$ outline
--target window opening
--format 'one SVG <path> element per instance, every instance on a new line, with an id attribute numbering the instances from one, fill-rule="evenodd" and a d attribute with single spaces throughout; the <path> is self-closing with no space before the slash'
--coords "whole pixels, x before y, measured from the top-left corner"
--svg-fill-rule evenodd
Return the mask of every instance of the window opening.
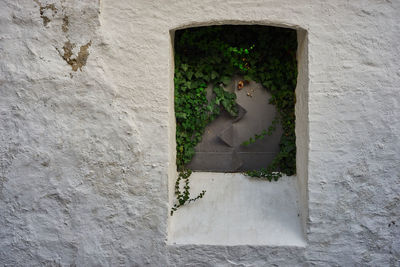
<path id="1" fill-rule="evenodd" d="M 177 162 L 178 170 L 189 169 L 200 171 L 227 172 L 247 172 L 249 176 L 264 177 L 270 179 L 278 179 L 282 173 L 289 175 L 295 174 L 296 165 L 295 126 L 294 120 L 295 92 L 297 73 L 296 51 L 297 47 L 296 30 L 266 26 L 232 25 L 191 28 L 177 31 L 175 35 L 175 108 L 177 127 L 176 137 L 177 143 Z"/>

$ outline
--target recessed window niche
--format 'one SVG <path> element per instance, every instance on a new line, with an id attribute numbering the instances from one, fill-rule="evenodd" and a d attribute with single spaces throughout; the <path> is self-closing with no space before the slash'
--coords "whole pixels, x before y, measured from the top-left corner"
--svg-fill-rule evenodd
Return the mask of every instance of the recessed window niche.
<path id="1" fill-rule="evenodd" d="M 307 216 L 308 114 L 308 81 L 306 32 L 305 30 L 256 25 L 222 25 L 171 30 L 170 158 L 169 179 L 169 203 L 172 208 L 176 199 L 174 195 L 175 182 L 178 176 L 177 167 L 193 170 L 190 180 L 190 193 L 193 198 L 205 190 L 204 197 L 180 207 L 168 220 L 168 244 L 306 246 L 305 232 Z M 243 172 L 255 171 L 255 176 L 262 174 L 270 164 L 287 174 L 272 182 L 266 179 L 251 177 Z"/>

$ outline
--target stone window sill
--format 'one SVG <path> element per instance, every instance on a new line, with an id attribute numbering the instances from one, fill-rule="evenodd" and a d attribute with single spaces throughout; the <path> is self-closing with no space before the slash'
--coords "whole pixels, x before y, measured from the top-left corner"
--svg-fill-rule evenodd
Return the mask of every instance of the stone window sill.
<path id="1" fill-rule="evenodd" d="M 200 201 L 181 207 L 170 219 L 168 244 L 226 245 L 255 245 L 278 246 L 291 246 L 304 247 L 306 243 L 302 228 L 301 217 L 298 202 L 299 197 L 296 188 L 296 177 L 283 177 L 275 183 L 248 177 L 240 173 L 224 173 L 194 172 L 191 177 L 191 191 L 194 196 L 203 189 L 207 190 L 205 197 Z"/>

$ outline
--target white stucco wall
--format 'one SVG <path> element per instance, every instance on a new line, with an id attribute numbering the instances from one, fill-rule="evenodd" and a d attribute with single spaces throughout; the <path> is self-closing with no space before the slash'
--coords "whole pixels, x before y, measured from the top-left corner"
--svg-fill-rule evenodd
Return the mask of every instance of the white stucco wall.
<path id="1" fill-rule="evenodd" d="M 400 2 L 371 0 L 341 1 L 276 0 L 264 1 L 136 1 L 20 0 L 2 0 L 0 7 L 0 265 L 65 265 L 92 266 L 97 265 L 156 266 L 177 265 L 223 266 L 242 265 L 256 266 L 269 265 L 289 266 L 300 265 L 339 266 L 348 265 L 398 266 L 400 258 L 400 115 L 399 87 L 400 83 Z M 308 95 L 304 96 L 308 110 L 308 127 L 304 126 L 309 133 L 308 165 L 304 172 L 309 178 L 299 182 L 299 188 L 306 186 L 309 190 L 301 197 L 307 200 L 309 213 L 306 219 L 307 247 L 167 245 L 168 195 L 168 176 L 174 156 L 170 119 L 173 114 L 171 84 L 171 56 L 170 30 L 184 26 L 229 23 L 254 23 L 302 28 L 308 32 Z"/>

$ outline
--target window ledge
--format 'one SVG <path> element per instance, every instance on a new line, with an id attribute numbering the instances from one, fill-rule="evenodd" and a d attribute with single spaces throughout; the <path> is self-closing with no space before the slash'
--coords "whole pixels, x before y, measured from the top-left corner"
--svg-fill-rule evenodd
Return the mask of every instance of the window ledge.
<path id="1" fill-rule="evenodd" d="M 193 198 L 203 189 L 207 191 L 204 198 L 196 202 L 182 207 L 176 211 L 169 221 L 169 233 L 168 244 L 225 245 L 254 245 L 277 246 L 292 246 L 303 247 L 307 245 L 304 237 L 298 201 L 299 197 L 296 188 L 296 177 L 282 177 L 275 183 L 248 177 L 240 173 L 227 173 L 193 172 L 190 178 L 191 193 Z"/>

